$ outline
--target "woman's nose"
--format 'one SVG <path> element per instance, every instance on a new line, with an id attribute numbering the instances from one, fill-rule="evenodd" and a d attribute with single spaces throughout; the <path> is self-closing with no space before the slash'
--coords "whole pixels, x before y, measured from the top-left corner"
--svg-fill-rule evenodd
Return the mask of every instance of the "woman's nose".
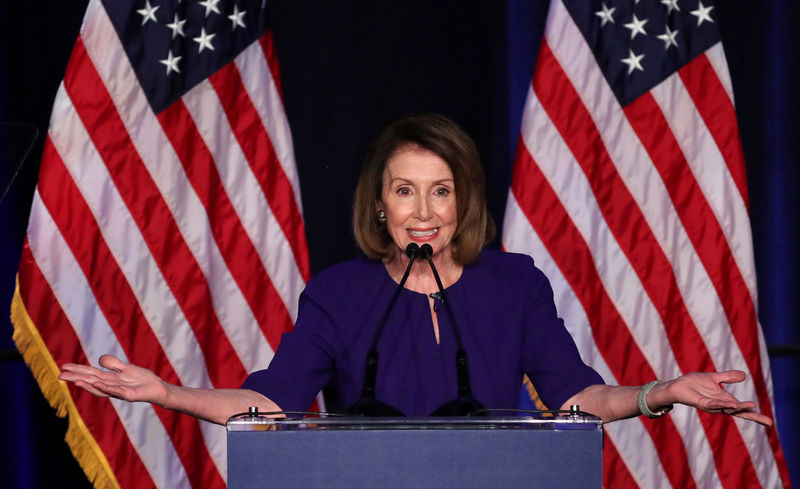
<path id="1" fill-rule="evenodd" d="M 427 220 L 430 216 L 430 211 L 428 199 L 424 197 L 420 197 L 422 198 L 417 199 L 417 217 L 421 220 Z"/>

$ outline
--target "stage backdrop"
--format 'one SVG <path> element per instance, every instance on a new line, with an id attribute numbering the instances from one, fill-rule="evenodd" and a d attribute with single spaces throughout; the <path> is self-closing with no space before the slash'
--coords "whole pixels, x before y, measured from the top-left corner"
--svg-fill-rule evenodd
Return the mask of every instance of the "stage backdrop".
<path id="1" fill-rule="evenodd" d="M 294 144 L 312 273 L 356 253 L 350 232 L 350 199 L 366 143 L 386 121 L 399 115 L 423 111 L 441 112 L 460 122 L 477 141 L 486 167 L 491 212 L 502 229 L 524 104 L 529 89 L 547 11 L 547 2 L 446 2 L 432 6 L 422 1 L 380 7 L 370 2 L 353 2 L 341 5 L 275 1 L 266 7 L 280 64 L 284 105 Z M 798 19 L 795 5 L 773 1 L 755 7 L 747 2 L 724 2 L 709 12 L 721 31 L 730 72 L 746 162 L 759 289 L 759 313 L 768 344 L 798 345 L 797 314 L 791 307 L 797 300 L 797 209 L 797 150 L 792 139 L 797 130 L 798 99 L 789 89 L 797 84 L 796 34 L 790 28 Z M 78 32 L 86 5 L 55 3 L 46 7 L 8 6 L 2 17 L 0 126 L 3 148 L 1 191 L 15 173 L 19 161 L 26 160 L 10 192 L 0 204 L 2 216 L 2 303 L 10 303 L 47 125 L 55 94 Z M 13 433 L 13 442 L 3 444 L 3 460 L 11 466 L 12 487 L 45 487 L 64 483 L 66 477 L 82 478 L 69 456 L 58 450 L 65 428 L 42 403 L 40 394 L 19 359 L 8 353 L 3 359 L 4 394 L 3 433 Z M 778 421 L 790 471 L 799 466 L 797 451 L 798 429 L 791 408 L 798 397 L 798 357 L 783 356 L 791 348 L 775 348 L 771 359 Z M 677 2 L 684 14 L 700 7 L 694 0 Z M 606 2 L 607 7 L 630 12 L 632 2 Z M 28 142 L 35 137 L 36 127 L 40 133 L 26 159 Z"/>

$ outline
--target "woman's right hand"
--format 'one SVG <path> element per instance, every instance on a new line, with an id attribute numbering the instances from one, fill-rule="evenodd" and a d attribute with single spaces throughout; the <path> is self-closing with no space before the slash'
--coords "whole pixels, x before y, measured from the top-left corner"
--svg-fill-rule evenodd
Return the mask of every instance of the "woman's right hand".
<path id="1" fill-rule="evenodd" d="M 102 370 L 92 366 L 69 363 L 63 365 L 58 379 L 71 382 L 80 387 L 99 397 L 113 397 L 128 401 L 144 401 L 164 406 L 170 389 L 167 384 L 150 370 L 124 362 L 111 355 L 102 355 L 99 360 L 99 365 L 109 370 Z"/>
<path id="2" fill-rule="evenodd" d="M 252 406 L 258 407 L 261 412 L 271 412 L 282 411 L 278 405 L 260 393 L 245 389 L 229 389 L 195 388 L 171 384 L 163 380 L 151 371 L 122 361 L 110 355 L 102 355 L 99 360 L 100 366 L 107 370 L 99 369 L 91 366 L 68 363 L 63 365 L 59 380 L 72 382 L 77 386 L 99 397 L 112 397 L 132 402 L 136 401 L 149 402 L 159 406 L 181 412 L 222 425 L 234 414 L 245 412 Z"/>

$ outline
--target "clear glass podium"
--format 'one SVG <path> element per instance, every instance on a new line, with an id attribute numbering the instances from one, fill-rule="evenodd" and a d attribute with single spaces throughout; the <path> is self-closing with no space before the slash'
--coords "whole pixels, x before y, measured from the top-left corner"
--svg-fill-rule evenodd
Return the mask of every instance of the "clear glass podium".
<path id="1" fill-rule="evenodd" d="M 256 416 L 235 417 L 228 421 L 228 488 L 233 489 L 268 488 L 272 489 L 295 488 L 373 488 L 377 489 L 402 488 L 548 488 L 602 488 L 602 423 L 598 418 L 582 413 L 544 418 L 535 417 L 382 418 L 342 417 L 279 419 Z"/>

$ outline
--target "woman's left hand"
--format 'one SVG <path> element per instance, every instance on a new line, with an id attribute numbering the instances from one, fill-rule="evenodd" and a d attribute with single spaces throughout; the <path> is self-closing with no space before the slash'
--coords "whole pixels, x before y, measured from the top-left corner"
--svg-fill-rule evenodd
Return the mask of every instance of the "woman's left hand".
<path id="1" fill-rule="evenodd" d="M 725 372 L 695 373 L 690 373 L 663 383 L 653 389 L 647 399 L 649 407 L 677 403 L 692 406 L 710 413 L 731 415 L 767 426 L 772 426 L 772 419 L 755 411 L 756 405 L 753 401 L 740 401 L 734 396 L 723 388 L 723 384 L 739 383 L 746 379 L 746 374 L 738 370 L 730 370 Z"/>

